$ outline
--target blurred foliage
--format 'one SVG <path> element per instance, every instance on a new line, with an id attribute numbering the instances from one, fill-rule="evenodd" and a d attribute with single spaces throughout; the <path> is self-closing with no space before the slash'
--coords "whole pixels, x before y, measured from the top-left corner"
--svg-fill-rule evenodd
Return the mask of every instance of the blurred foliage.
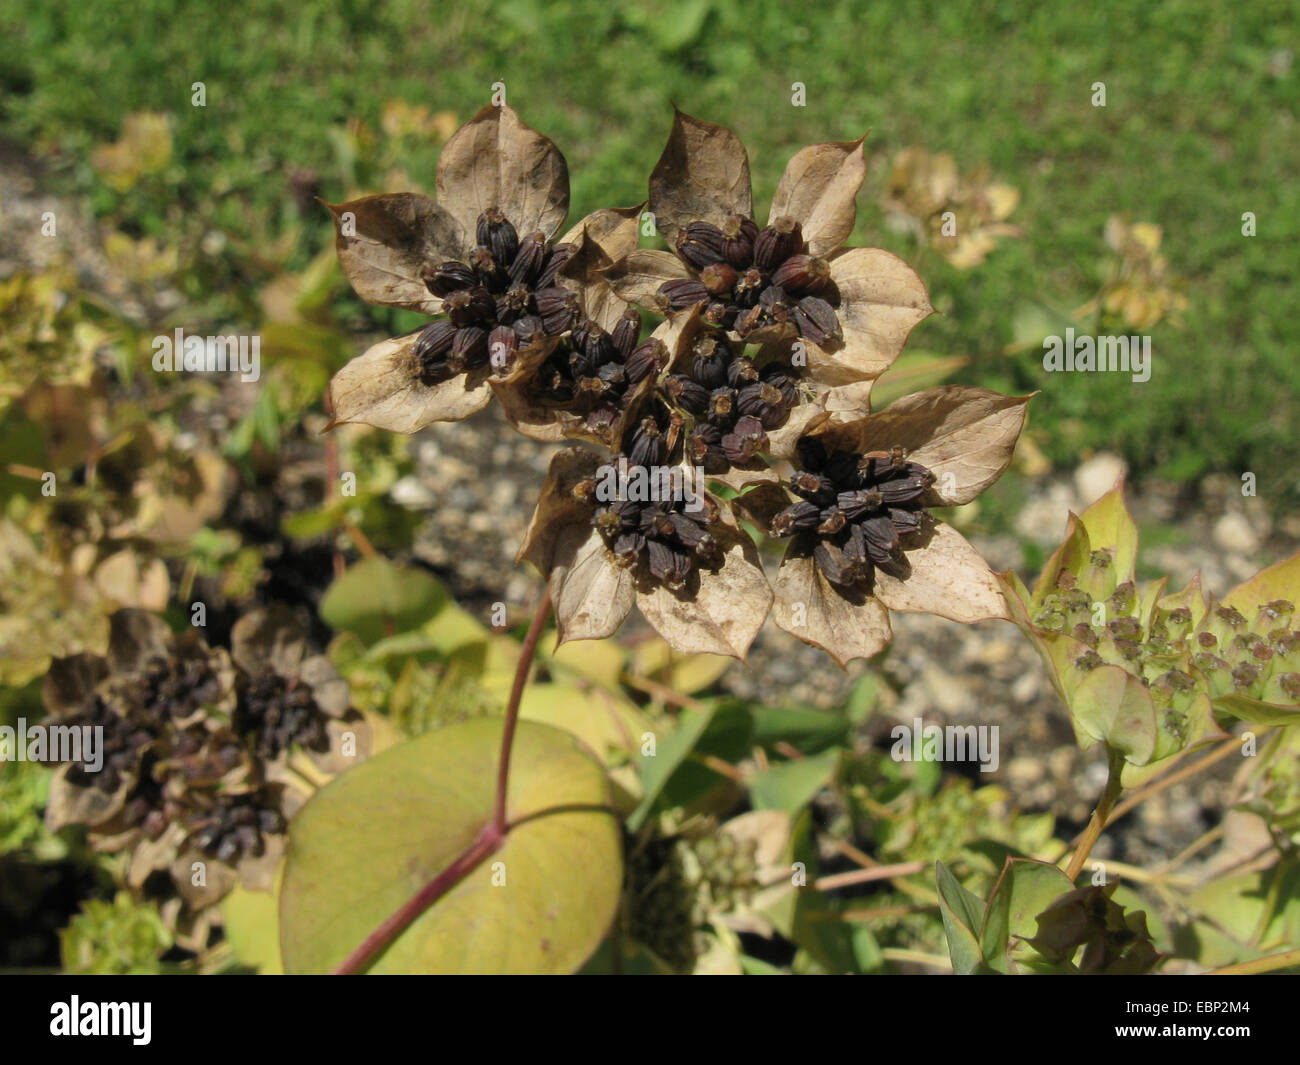
<path id="1" fill-rule="evenodd" d="M 1021 196 L 1013 217 L 1023 237 L 1004 242 L 976 272 L 927 257 L 919 264 L 943 317 L 926 322 L 916 340 L 930 350 L 973 360 L 963 379 L 1011 393 L 1042 386 L 1041 349 L 1003 353 L 1026 342 L 1019 320 L 1034 315 L 1063 319 L 1107 289 L 1113 306 L 1150 321 L 1133 294 L 1116 292 L 1115 259 L 1102 238 L 1113 215 L 1158 227 L 1170 271 L 1188 280 L 1182 327 L 1153 323 L 1154 376 L 1140 391 L 1142 418 L 1131 417 L 1133 385 L 1121 375 L 1082 375 L 1037 400 L 1033 419 L 1051 459 L 1064 464 L 1090 449 L 1120 449 L 1135 468 L 1189 481 L 1210 470 L 1255 471 L 1263 498 L 1295 502 L 1297 376 L 1288 303 L 1291 249 L 1300 230 L 1300 197 L 1286 177 L 1300 168 L 1298 139 L 1277 134 L 1291 125 L 1298 73 L 1290 8 L 1281 0 L 1249 5 L 1181 0 L 1150 8 L 1109 2 L 1080 10 L 987 0 L 971 5 L 922 4 L 906 14 L 836 2 L 798 19 L 775 1 L 671 0 L 639 6 L 495 0 L 474 10 L 409 2 L 206 5 L 169 0 L 141 2 L 128 29 L 114 5 L 15 0 L 0 18 L 12 47 L 0 58 L 1 126 L 131 237 L 161 238 L 181 256 L 181 292 L 214 315 L 229 314 L 276 261 L 299 268 L 329 241 L 329 223 L 313 194 L 337 202 L 350 192 L 429 187 L 442 138 L 489 99 L 494 81 L 505 78 L 510 101 L 565 149 L 574 173 L 573 218 L 602 205 L 638 202 L 671 117 L 666 100 L 742 131 L 751 150 L 757 202 L 765 202 L 791 149 L 817 139 L 851 139 L 868 129 L 873 162 L 855 236 L 913 257 L 913 238 L 886 230 L 881 205 L 890 161 L 910 145 L 951 154 L 962 175 L 984 166 Z M 346 314 L 394 335 L 396 314 L 366 311 L 348 298 Z M 789 106 L 795 81 L 806 86 L 806 107 Z M 1257 215 L 1258 236 L 1242 237 L 1245 211 Z M 871 40 L 873 62 L 862 66 L 857 41 Z M 1106 107 L 1091 105 L 1097 80 L 1106 84 Z M 196 81 L 206 87 L 206 107 L 190 104 Z M 147 149 L 136 162 L 119 162 L 136 143 Z"/>

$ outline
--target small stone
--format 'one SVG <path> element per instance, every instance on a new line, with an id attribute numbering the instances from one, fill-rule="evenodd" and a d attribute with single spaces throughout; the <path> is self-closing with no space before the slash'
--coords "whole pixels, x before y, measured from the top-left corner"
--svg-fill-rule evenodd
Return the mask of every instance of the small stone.
<path id="1" fill-rule="evenodd" d="M 1214 525 L 1213 538 L 1217 546 L 1230 553 L 1241 555 L 1253 555 L 1260 547 L 1259 537 L 1245 517 L 1238 512 L 1230 511 L 1222 516 Z"/>
<path id="2" fill-rule="evenodd" d="M 1079 466 L 1074 475 L 1075 486 L 1083 506 L 1088 506 L 1113 488 L 1118 479 L 1127 472 L 1127 464 L 1119 456 L 1106 452 L 1101 452 Z"/>
<path id="3" fill-rule="evenodd" d="M 406 475 L 393 484 L 389 491 L 389 496 L 391 500 L 399 505 L 414 509 L 423 509 L 431 507 L 434 502 L 434 494 L 413 475 Z"/>

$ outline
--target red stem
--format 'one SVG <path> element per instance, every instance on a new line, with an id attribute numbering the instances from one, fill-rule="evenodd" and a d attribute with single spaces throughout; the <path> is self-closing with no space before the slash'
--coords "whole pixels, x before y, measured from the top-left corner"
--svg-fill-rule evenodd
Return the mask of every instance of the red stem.
<path id="1" fill-rule="evenodd" d="M 506 802 L 511 754 L 522 696 L 540 637 L 550 614 L 551 604 L 549 590 L 544 590 L 522 646 L 505 718 L 492 819 L 479 833 L 474 842 L 380 925 L 332 972 L 336 975 L 354 974 L 362 971 L 423 913 L 504 844 L 509 828 L 506 818 Z"/>
<path id="2" fill-rule="evenodd" d="M 518 720 L 519 707 L 533 657 L 540 638 L 551 611 L 549 587 L 545 587 L 524 640 L 506 712 L 506 718 L 498 769 L 495 806 L 491 828 L 503 838 L 508 830 L 506 815 L 507 787 L 513 739 Z"/>

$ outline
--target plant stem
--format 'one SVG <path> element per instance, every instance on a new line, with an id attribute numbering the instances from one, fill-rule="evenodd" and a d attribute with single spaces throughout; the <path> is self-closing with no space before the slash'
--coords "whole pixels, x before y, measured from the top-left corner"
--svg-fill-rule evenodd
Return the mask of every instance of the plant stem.
<path id="1" fill-rule="evenodd" d="M 1250 975 L 1271 972 L 1284 968 L 1300 965 L 1300 947 L 1286 952 L 1207 971 L 1200 975 Z"/>
<path id="2" fill-rule="evenodd" d="M 491 829 L 503 837 L 508 830 L 506 814 L 508 777 L 513 740 L 518 720 L 520 703 L 537 646 L 551 611 L 551 602 L 549 587 L 545 586 L 523 643 L 507 709 L 498 768 L 495 803 Z"/>
<path id="3" fill-rule="evenodd" d="M 826 891 L 843 887 L 914 874 L 925 871 L 930 864 L 926 861 L 914 861 L 887 865 L 881 865 L 871 868 L 855 870 L 825 876 L 818 879 L 814 885 L 817 890 Z"/>
<path id="4" fill-rule="evenodd" d="M 1241 750 L 1242 745 L 1240 737 L 1234 736 L 1227 740 L 1218 748 L 1200 759 L 1145 785 L 1114 808 L 1107 822 L 1107 827 L 1150 796 L 1194 775 L 1204 769 L 1228 756 Z M 1257 729 L 1257 735 L 1261 735 L 1269 729 L 1265 727 Z M 1081 834 L 1076 841 L 1082 838 Z"/>
<path id="5" fill-rule="evenodd" d="M 334 975 L 354 974 L 363 970 L 425 911 L 503 844 L 504 840 L 489 833 L 485 828 L 472 844 L 371 933 L 334 971 Z"/>
<path id="6" fill-rule="evenodd" d="M 334 975 L 354 974 L 362 971 L 420 916 L 480 864 L 503 846 L 510 827 L 506 818 L 506 802 L 511 754 L 522 696 L 537 646 L 551 610 L 550 592 L 544 589 L 523 644 L 507 708 L 500 752 L 492 818 L 480 831 L 474 842 L 380 925 L 333 971 Z"/>
<path id="7" fill-rule="evenodd" d="M 1107 782 L 1089 823 L 1082 836 L 1079 844 L 1066 870 L 1066 875 L 1071 882 L 1075 880 L 1082 869 L 1091 850 L 1106 825 L 1109 814 L 1122 790 L 1121 776 L 1124 763 L 1123 754 L 1114 750 L 1109 750 L 1109 766 Z"/>

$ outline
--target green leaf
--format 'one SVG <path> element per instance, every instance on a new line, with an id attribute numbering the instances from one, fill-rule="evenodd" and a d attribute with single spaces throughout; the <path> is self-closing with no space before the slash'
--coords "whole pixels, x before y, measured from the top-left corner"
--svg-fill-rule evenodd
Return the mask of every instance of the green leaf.
<path id="1" fill-rule="evenodd" d="M 831 749 L 818 755 L 781 763 L 755 775 L 749 782 L 749 789 L 755 809 L 778 809 L 793 814 L 803 807 L 818 793 L 838 767 L 841 754 L 840 749 Z"/>
<path id="2" fill-rule="evenodd" d="M 667 737 L 656 741 L 654 755 L 640 757 L 640 774 L 643 790 L 643 799 L 627 820 L 627 827 L 636 832 L 642 825 L 671 777 L 691 752 L 711 722 L 715 709 L 712 704 L 699 709 L 687 710 L 680 716 L 674 729 Z"/>
<path id="3" fill-rule="evenodd" d="M 525 690 L 520 707 L 520 719 L 534 721 L 562 729 L 579 738 L 602 763 L 608 764 L 611 751 L 632 752 L 640 746 L 642 732 L 650 727 L 633 705 L 601 689 L 585 690 L 569 684 L 541 683 L 529 685 Z"/>
<path id="4" fill-rule="evenodd" d="M 280 975 L 284 972 L 280 954 L 278 900 L 274 893 L 250 891 L 237 885 L 221 902 L 223 928 L 232 950 L 239 962 L 257 970 L 261 975 Z"/>
<path id="5" fill-rule="evenodd" d="M 1094 598 L 1100 599 L 1110 594 L 1118 583 L 1134 579 L 1138 546 L 1138 529 L 1123 499 L 1122 481 L 1084 511 L 1079 517 L 1092 549 L 1114 548 L 1113 564 L 1107 570 L 1110 576 L 1104 590 L 1093 591 Z"/>
<path id="6" fill-rule="evenodd" d="M 621 888 L 621 831 L 609 805 L 603 769 L 566 732 L 530 722 L 519 722 L 511 762 L 508 813 L 511 828 L 503 846 L 416 919 L 369 968 L 374 973 L 568 973 L 578 969 L 605 936 L 615 912 Z M 288 973 L 320 973 L 334 970 L 364 939 L 472 844 L 491 817 L 502 724 L 499 719 L 477 719 L 439 729 L 392 748 L 346 772 L 317 792 L 292 821 L 281 905 L 283 958 Z"/>
<path id="7" fill-rule="evenodd" d="M 1224 606 L 1236 608 L 1249 620 L 1254 619 L 1259 607 L 1273 600 L 1300 601 L 1300 552 L 1259 572 L 1232 590 L 1223 601 Z"/>
<path id="8" fill-rule="evenodd" d="M 726 782 L 727 778 L 703 762 L 702 756 L 712 756 L 725 762 L 734 763 L 747 755 L 752 750 L 753 719 L 750 707 L 742 701 L 730 700 L 718 704 L 706 729 L 692 749 L 692 755 L 671 776 L 662 793 L 662 805 L 684 806 L 696 801 Z"/>
<path id="9" fill-rule="evenodd" d="M 441 582 L 424 570 L 396 565 L 380 557 L 369 557 L 357 562 L 331 583 L 320 603 L 320 616 L 336 632 L 353 632 L 369 645 L 383 637 L 415 628 L 435 615 L 448 601 L 448 595 Z"/>
<path id="10" fill-rule="evenodd" d="M 839 713 L 800 708 L 759 707 L 753 710 L 753 742 L 769 747 L 780 742 L 787 743 L 804 754 L 814 754 L 846 741 L 850 721 Z"/>
<path id="11" fill-rule="evenodd" d="M 871 401 L 873 409 L 884 407 L 903 396 L 939 385 L 954 373 L 970 362 L 969 358 L 962 356 L 944 356 L 924 351 L 915 351 L 901 354 L 890 367 L 872 386 Z"/>
<path id="12" fill-rule="evenodd" d="M 1011 937 L 1027 939 L 1037 934 L 1037 917 L 1056 899 L 1073 890 L 1074 886 L 1062 870 L 1052 864 L 1026 859 L 1008 859 L 991 894 L 981 939 L 985 956 L 996 968 L 995 959 L 1004 959 L 1007 953 L 1016 951 L 1016 945 L 1010 941 Z"/>
<path id="13" fill-rule="evenodd" d="M 983 953 L 977 931 L 982 923 L 983 901 L 963 887 L 941 862 L 936 862 L 936 873 L 942 919 L 954 972 L 959 975 L 968 975 L 978 971 L 983 961 Z"/>
<path id="14" fill-rule="evenodd" d="M 1072 692 L 1069 703 L 1071 717 L 1079 734 L 1081 748 L 1087 749 L 1091 742 L 1103 741 L 1110 747 L 1123 753 L 1127 762 L 1144 766 L 1151 759 L 1157 741 L 1157 728 L 1154 709 L 1149 691 L 1140 680 L 1117 666 L 1101 665 L 1086 674 Z"/>
<path id="15" fill-rule="evenodd" d="M 1213 697 L 1214 707 L 1248 723 L 1284 726 L 1300 722 L 1300 706 L 1277 704 L 1234 693 L 1228 693 Z"/>

